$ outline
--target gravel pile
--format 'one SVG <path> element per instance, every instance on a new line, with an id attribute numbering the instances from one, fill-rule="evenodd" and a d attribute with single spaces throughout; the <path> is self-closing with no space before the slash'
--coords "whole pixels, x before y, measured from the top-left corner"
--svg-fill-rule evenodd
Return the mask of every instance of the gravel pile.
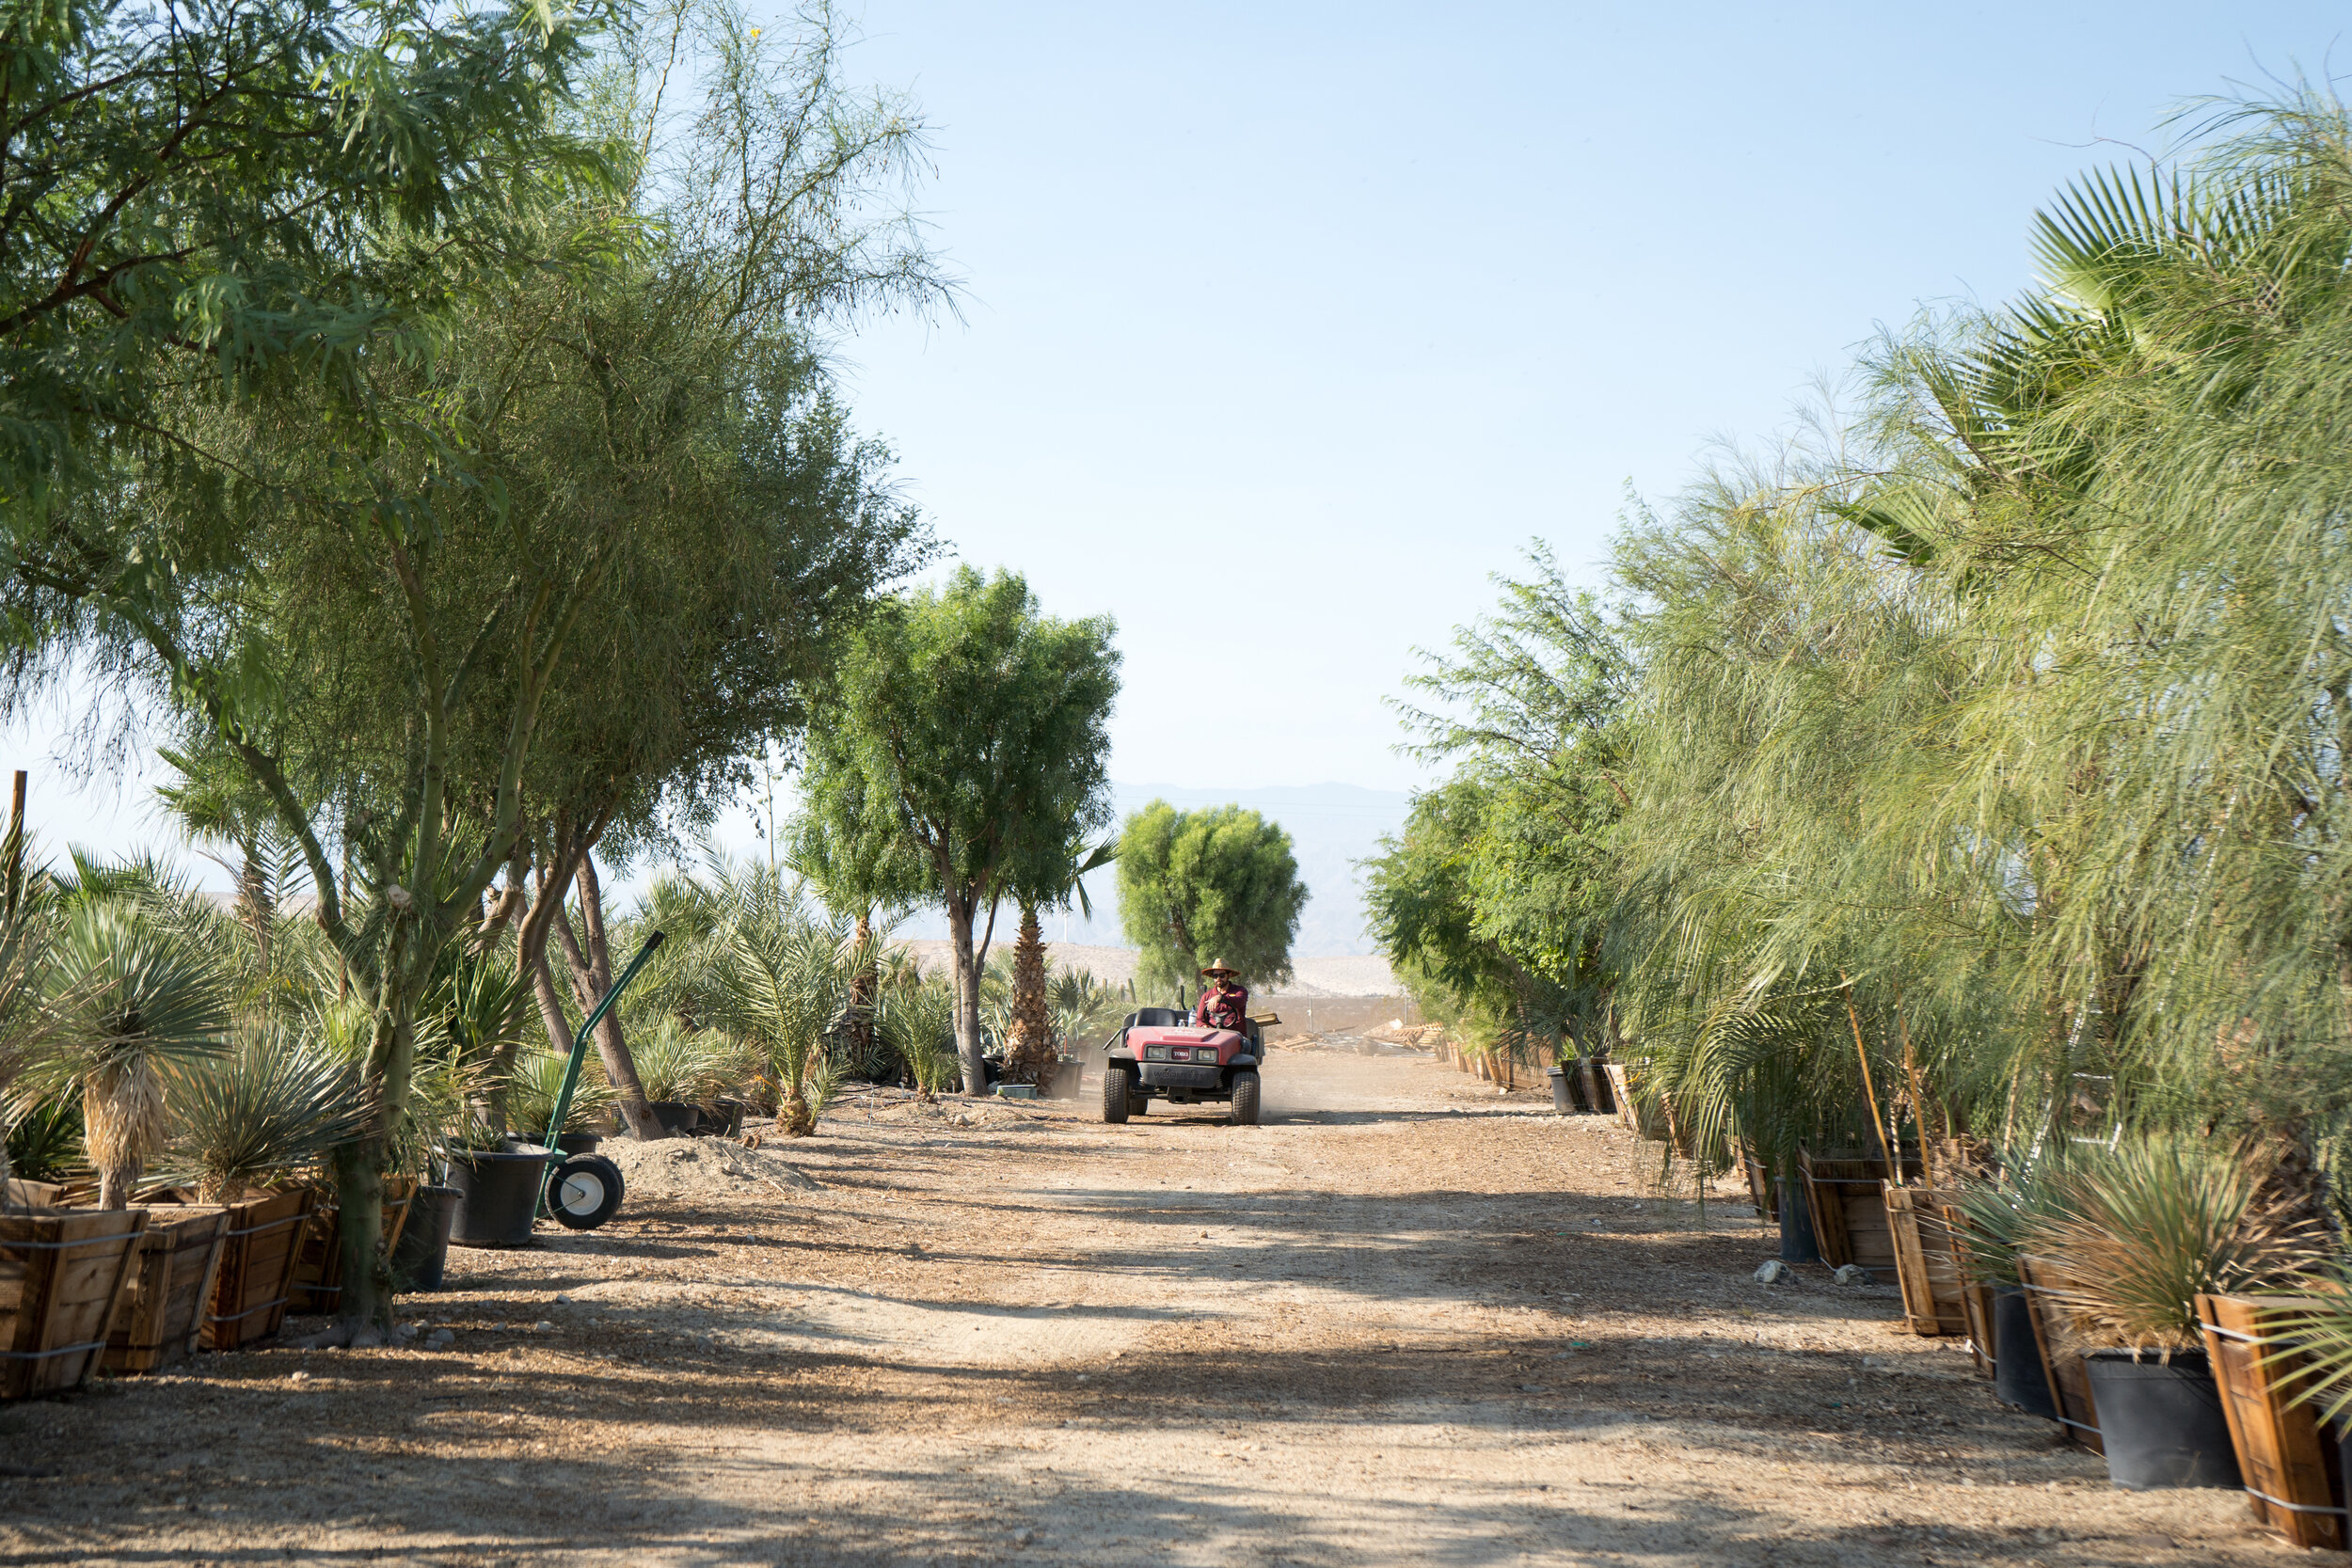
<path id="1" fill-rule="evenodd" d="M 779 1192 L 816 1190 L 820 1184 L 780 1157 L 764 1149 L 752 1149 L 722 1138 L 670 1138 L 645 1144 L 626 1137 L 608 1141 L 597 1150 L 619 1164 L 628 1196 L 654 1198 L 690 1198 L 705 1196 L 751 1196 L 766 1189 Z"/>

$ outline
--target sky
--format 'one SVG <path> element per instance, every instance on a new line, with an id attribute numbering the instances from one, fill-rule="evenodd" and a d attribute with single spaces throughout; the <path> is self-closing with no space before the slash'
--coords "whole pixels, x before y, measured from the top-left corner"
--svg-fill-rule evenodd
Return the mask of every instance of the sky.
<path id="1" fill-rule="evenodd" d="M 910 92 L 930 121 L 935 171 L 916 201 L 963 289 L 959 319 L 866 322 L 834 347 L 858 422 L 896 444 L 904 485 L 963 562 L 1022 570 L 1051 614 L 1116 616 L 1125 667 L 1110 772 L 1129 787 L 1230 793 L 1332 784 L 1393 793 L 1425 783 L 1387 706 L 1414 660 L 1493 601 L 1491 582 L 1537 537 L 1596 586 L 1629 493 L 1661 503 L 1692 478 L 1711 441 L 1768 439 L 1820 374 L 1836 372 L 1877 328 L 1957 301 L 1998 302 L 2027 284 L 2033 208 L 2082 168 L 2163 149 L 2162 119 L 2194 98 L 2325 72 L 2344 12 L 2294 4 L 1891 7 L 1181 4 L 1155 7 L 867 0 L 850 75 Z M 118 848 L 154 838 L 136 772 L 74 785 L 50 759 L 51 719 L 0 736 L 8 759 L 34 769 L 34 820 L 45 836 Z M 720 836 L 747 849 L 753 814 L 738 813 Z"/>

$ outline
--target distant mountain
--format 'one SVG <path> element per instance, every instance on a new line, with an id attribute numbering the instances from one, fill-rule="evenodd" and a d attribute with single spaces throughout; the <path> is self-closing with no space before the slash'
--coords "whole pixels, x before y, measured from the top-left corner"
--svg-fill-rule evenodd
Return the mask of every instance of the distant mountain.
<path id="1" fill-rule="evenodd" d="M 1403 830 L 1410 798 L 1403 792 L 1371 790 L 1343 784 L 1229 789 L 1210 789 L 1114 783 L 1114 801 L 1120 820 L 1158 798 L 1183 809 L 1235 803 L 1279 823 L 1292 836 L 1302 877 L 1311 894 L 1303 912 L 1294 956 L 1304 958 L 1369 955 L 1375 949 L 1364 933 L 1360 877 L 1355 863 L 1378 852 L 1378 838 Z M 1125 944 L 1118 915 L 1115 869 L 1107 868 L 1087 879 L 1093 918 L 1055 916 L 1046 923 L 1051 941 L 1114 946 Z M 926 914 L 906 922 L 898 928 L 907 938 L 945 937 L 945 917 Z"/>

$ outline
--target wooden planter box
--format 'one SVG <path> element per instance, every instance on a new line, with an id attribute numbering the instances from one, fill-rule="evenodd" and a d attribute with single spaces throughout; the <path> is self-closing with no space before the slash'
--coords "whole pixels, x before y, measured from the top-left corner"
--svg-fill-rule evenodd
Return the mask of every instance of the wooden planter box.
<path id="1" fill-rule="evenodd" d="M 2303 1364 L 2302 1356 L 2284 1357 L 2263 1347 L 2273 1321 L 2284 1311 L 2312 1304 L 2314 1297 L 2199 1296 L 2195 1303 L 2251 1509 L 2258 1524 L 2301 1547 L 2344 1550 L 2352 1544 L 2344 1512 L 2347 1502 L 2342 1452 L 2336 1433 L 2320 1425 L 2311 1405 L 2289 1402 L 2300 1383 L 2284 1383 Z"/>
<path id="2" fill-rule="evenodd" d="M 1883 1183 L 1882 1199 L 1894 1247 L 1897 1272 L 1909 1328 L 1923 1337 L 1967 1334 L 1968 1327 L 1962 1273 L 1951 1244 L 1944 1196 L 1930 1188 Z"/>
<path id="3" fill-rule="evenodd" d="M 1995 1376 L 1997 1369 L 1993 1307 L 1994 1287 L 1981 1278 L 1981 1272 L 1971 1256 L 1965 1212 L 1956 1205 L 1947 1203 L 1942 1209 L 1944 1232 L 1961 1285 L 1962 1302 L 1970 1352 L 1979 1375 L 1988 1378 Z"/>
<path id="4" fill-rule="evenodd" d="M 230 1216 L 202 1337 L 203 1348 L 223 1353 L 275 1334 L 282 1324 L 291 1298 L 291 1277 L 302 1231 L 317 1196 L 307 1188 L 263 1196 L 229 1206 Z"/>
<path id="5" fill-rule="evenodd" d="M 17 1399 L 75 1386 L 87 1381 L 96 1368 L 149 1217 L 144 1208 L 119 1211 L 55 1210 L 0 1215 L 0 1399 Z"/>
<path id="6" fill-rule="evenodd" d="M 2067 1438 L 2104 1455 L 2093 1397 L 2082 1355 L 2071 1349 L 2064 1332 L 2064 1307 L 2050 1292 L 2066 1291 L 2073 1284 L 2062 1264 L 2052 1259 L 2020 1256 L 2019 1264 L 2036 1345 L 2040 1353 L 2053 1401 Z"/>
<path id="7" fill-rule="evenodd" d="M 1643 1138 L 1664 1142 L 1672 1133 L 1671 1118 L 1659 1103 L 1638 1098 L 1639 1065 L 1609 1061 L 1602 1063 L 1611 1100 L 1621 1123 Z"/>
<path id="8" fill-rule="evenodd" d="M 1819 1153 L 1800 1148 L 1799 1173 L 1814 1228 L 1817 1246 L 1824 1262 L 1831 1268 L 1852 1264 L 1876 1272 L 1894 1273 L 1898 1269 L 1895 1241 L 1883 1196 L 1889 1172 L 1884 1158 L 1857 1152 Z M 1919 1165 L 1915 1158 L 1905 1157 L 1905 1176 L 1917 1176 Z"/>
<path id="9" fill-rule="evenodd" d="M 181 1359 L 198 1347 L 229 1228 L 230 1213 L 226 1207 L 203 1205 L 158 1205 L 148 1210 L 149 1221 L 103 1354 L 102 1368 L 111 1373 L 145 1373 Z"/>
<path id="10" fill-rule="evenodd" d="M 1585 1057 L 1575 1060 L 1574 1069 L 1581 1083 L 1589 1108 L 1597 1114 L 1613 1114 L 1618 1106 L 1603 1061 Z"/>
<path id="11" fill-rule="evenodd" d="M 1754 1209 L 1760 1221 L 1776 1222 L 1779 1218 L 1776 1188 L 1767 1166 L 1742 1145 L 1735 1145 L 1735 1150 L 1739 1165 L 1744 1175 Z"/>
<path id="12" fill-rule="evenodd" d="M 291 1310 L 300 1313 L 332 1313 L 338 1309 L 342 1290 L 344 1262 L 340 1227 L 340 1209 L 330 1203 L 314 1208 L 303 1231 L 291 1281 Z M 397 1243 L 418 1184 L 413 1177 L 387 1177 L 382 1187 L 382 1255 L 387 1256 Z"/>

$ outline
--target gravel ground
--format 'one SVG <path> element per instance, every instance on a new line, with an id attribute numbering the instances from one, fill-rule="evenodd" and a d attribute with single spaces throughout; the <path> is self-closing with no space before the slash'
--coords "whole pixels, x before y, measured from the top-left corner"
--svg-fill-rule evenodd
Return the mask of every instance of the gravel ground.
<path id="1" fill-rule="evenodd" d="M 2099 1461 L 1997 1405 L 1959 1345 L 1901 1334 L 1892 1286 L 1836 1288 L 1818 1269 L 1769 1289 L 1750 1277 L 1773 1243 L 1742 1206 L 1653 1194 L 1657 1152 L 1601 1117 L 1552 1117 L 1533 1094 L 1500 1094 L 1424 1057 L 1327 1049 L 1274 1053 L 1263 1128 L 1168 1112 L 1106 1128 L 1069 1105 L 912 1108 L 882 1097 L 846 1104 L 783 1154 L 815 1187 L 734 1175 L 731 1161 L 669 1168 L 668 1197 L 634 1192 L 614 1222 L 591 1234 L 545 1229 L 531 1250 L 454 1254 L 447 1291 L 403 1300 L 417 1348 L 353 1353 L 262 1349 L 0 1412 L 0 1560 L 12 1563 L 525 1563 L 1615 1564 L 2263 1564 L 2300 1556 L 2255 1532 L 2236 1494 L 2116 1492 Z"/>

